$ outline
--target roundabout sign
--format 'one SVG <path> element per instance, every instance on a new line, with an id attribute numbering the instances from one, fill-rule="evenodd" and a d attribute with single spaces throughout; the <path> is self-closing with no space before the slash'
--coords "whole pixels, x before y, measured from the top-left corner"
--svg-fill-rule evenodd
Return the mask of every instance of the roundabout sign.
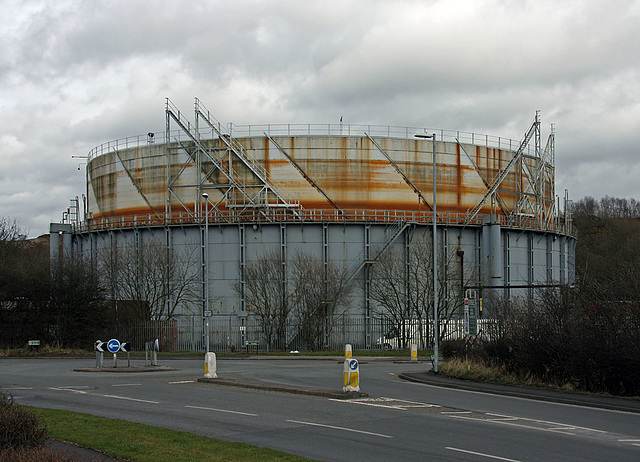
<path id="1" fill-rule="evenodd" d="M 116 339 L 112 339 L 107 342 L 107 350 L 111 353 L 117 353 L 120 349 L 120 342 Z"/>

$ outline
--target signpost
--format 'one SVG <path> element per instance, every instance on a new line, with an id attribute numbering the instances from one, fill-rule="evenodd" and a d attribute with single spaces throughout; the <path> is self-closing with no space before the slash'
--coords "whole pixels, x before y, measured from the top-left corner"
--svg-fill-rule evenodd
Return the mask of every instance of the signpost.
<path id="1" fill-rule="evenodd" d="M 101 340 L 97 340 L 95 343 L 94 347 L 96 352 L 96 368 L 100 368 L 103 367 L 103 355 L 104 349 L 103 349 L 105 344 Z"/>
<path id="2" fill-rule="evenodd" d="M 350 359 L 345 359 L 344 363 L 343 372 L 343 391 L 346 392 L 360 392 L 359 381 L 359 364 L 357 359 L 352 358 Z"/>
<path id="3" fill-rule="evenodd" d="M 107 348 L 109 352 L 113 353 L 114 367 L 115 368 L 117 368 L 117 353 L 120 349 L 120 342 L 116 339 L 112 339 L 107 342 Z"/>
<path id="4" fill-rule="evenodd" d="M 117 354 L 120 350 L 127 353 L 128 367 L 130 367 L 130 358 L 129 354 L 131 350 L 131 342 L 125 342 L 121 343 L 118 339 L 112 339 L 107 342 L 104 342 L 100 340 L 96 340 L 94 346 L 96 353 L 96 368 L 100 368 L 103 367 L 103 353 L 106 351 L 113 353 L 114 363 L 114 367 L 118 368 L 117 367 Z"/>
<path id="5" fill-rule="evenodd" d="M 120 351 L 126 352 L 127 354 L 128 367 L 130 367 L 130 352 L 131 346 L 130 342 L 123 342 L 120 346 Z"/>
<path id="6" fill-rule="evenodd" d="M 256 354 L 260 353 L 259 352 L 259 341 L 246 341 L 245 343 L 247 354 L 249 350 L 249 346 L 255 346 L 256 350 Z"/>

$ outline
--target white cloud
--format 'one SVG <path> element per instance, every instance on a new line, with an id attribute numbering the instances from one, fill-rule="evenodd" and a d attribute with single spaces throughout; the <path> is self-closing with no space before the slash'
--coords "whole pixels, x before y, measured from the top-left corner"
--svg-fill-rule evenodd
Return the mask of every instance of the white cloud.
<path id="1" fill-rule="evenodd" d="M 80 157 L 97 145 L 109 140 L 164 129 L 164 97 L 168 97 L 187 112 L 197 95 L 222 123 L 329 123 L 343 117 L 346 122 L 456 129 L 519 139 L 530 124 L 537 109 L 541 110 L 544 137 L 555 122 L 556 130 L 558 192 L 568 187 L 573 197 L 609 195 L 640 198 L 640 188 L 634 180 L 640 169 L 636 148 L 640 143 L 637 124 L 640 117 L 640 60 L 635 49 L 640 40 L 640 7 L 633 1 L 612 2 L 597 0 L 554 2 L 550 1 L 372 0 L 299 2 L 293 0 L 203 1 L 126 1 L 86 2 L 78 0 L 3 1 L 3 16 L 13 18 L 0 25 L 0 166 L 0 216 L 15 217 L 33 235 L 47 231 L 49 220 L 58 220 L 71 198 L 84 193 L 84 172 L 77 172 Z"/>

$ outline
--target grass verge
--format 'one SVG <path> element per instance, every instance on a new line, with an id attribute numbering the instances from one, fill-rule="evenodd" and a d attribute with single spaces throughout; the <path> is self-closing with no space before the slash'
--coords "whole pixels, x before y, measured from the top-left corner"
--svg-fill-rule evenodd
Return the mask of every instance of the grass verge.
<path id="1" fill-rule="evenodd" d="M 439 364 L 439 371 L 444 375 L 454 378 L 479 382 L 503 384 L 504 385 L 517 385 L 568 391 L 576 391 L 576 388 L 571 384 L 559 384 L 546 382 L 532 378 L 531 376 L 519 376 L 508 372 L 502 368 L 494 367 L 490 367 L 478 362 L 455 358 L 451 358 Z"/>
<path id="2" fill-rule="evenodd" d="M 227 442 L 189 433 L 119 420 L 61 410 L 28 407 L 40 417 L 47 428 L 51 438 L 73 443 L 81 446 L 98 450 L 113 457 L 138 462 L 156 462 L 160 461 L 189 462 L 196 460 L 221 461 L 253 461 L 257 460 L 274 461 L 308 461 L 308 459 L 274 450 L 241 443 Z"/>

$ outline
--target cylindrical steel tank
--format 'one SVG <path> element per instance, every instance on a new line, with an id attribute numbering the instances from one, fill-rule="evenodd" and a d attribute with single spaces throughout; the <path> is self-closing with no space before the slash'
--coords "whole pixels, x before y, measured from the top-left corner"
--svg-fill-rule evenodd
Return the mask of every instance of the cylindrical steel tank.
<path id="1" fill-rule="evenodd" d="M 209 153 L 200 153 L 191 141 L 175 143 L 112 143 L 111 149 L 100 147 L 101 155 L 92 155 L 87 168 L 89 211 L 92 219 L 152 216 L 165 219 L 182 215 L 183 220 L 202 205 L 201 193 L 206 190 L 218 210 L 227 211 L 238 207 L 238 192 L 232 198 L 224 172 L 253 197 L 265 182 L 286 201 L 309 214 L 313 210 L 339 210 L 349 214 L 389 211 L 416 212 L 418 217 L 430 220 L 433 178 L 432 141 L 413 139 L 413 133 L 419 129 L 379 129 L 386 137 L 361 134 L 340 135 L 338 129 L 327 126 L 328 134 L 283 135 L 270 126 L 274 134 L 260 134 L 260 126 L 236 127 L 236 134 L 255 133 L 259 135 L 234 137 L 239 149 L 248 160 L 243 163 L 237 155 L 229 154 L 228 146 L 220 139 L 203 140 L 201 144 Z M 482 200 L 489 184 L 497 178 L 516 154 L 518 142 L 506 139 L 490 139 L 482 135 L 466 134 L 467 138 L 485 141 L 484 145 L 457 142 L 451 134 L 440 131 L 436 136 L 436 159 L 437 207 L 440 217 L 461 221 Z M 528 154 L 509 170 L 497 188 L 501 207 L 489 200 L 483 203 L 477 215 L 517 213 L 518 199 L 527 193 L 527 184 L 534 182 L 533 172 L 539 172 L 542 161 Z M 554 205 L 553 177 L 546 175 L 536 179 L 536 198 L 538 203 Z M 267 200 L 256 201 L 258 206 L 281 206 L 269 192 Z M 550 218 L 531 216 L 544 214 L 544 207 L 539 207 L 533 212 L 520 213 L 520 218 Z M 265 175 L 262 179 L 244 164 L 256 163 Z M 343 126 L 340 131 L 353 133 L 364 127 Z M 216 157 L 220 165 L 219 169 L 209 157 Z M 554 166 L 544 163 L 542 169 L 550 170 Z"/>
<path id="2" fill-rule="evenodd" d="M 199 257 L 194 267 L 203 289 L 202 300 L 194 305 L 178 307 L 177 312 L 191 316 L 194 327 L 206 312 L 220 317 L 222 325 L 246 326 L 251 316 L 242 291 L 245 266 L 271 251 L 280 256 L 284 266 L 300 251 L 312 255 L 328 265 L 334 263 L 343 268 L 359 289 L 342 316 L 363 317 L 363 328 L 350 342 L 372 347 L 376 340 L 371 330 L 372 319 L 382 313 L 371 296 L 375 263 L 394 248 L 407 260 L 417 240 L 429 238 L 433 221 L 434 145 L 436 154 L 437 245 L 445 258 L 437 260 L 458 272 L 455 280 L 443 282 L 446 291 L 510 297 L 518 295 L 532 296 L 535 287 L 572 283 L 575 279 L 575 239 L 570 222 L 559 215 L 555 201 L 553 141 L 541 148 L 538 116 L 521 141 L 465 132 L 419 128 L 353 125 L 221 125 L 196 101 L 195 123 L 186 120 L 168 101 L 166 131 L 104 143 L 88 153 L 85 220 L 72 223 L 72 253 L 97 260 L 101 255 L 125 247 L 141 248 L 147 243 L 160 241 L 168 251 Z M 436 141 L 415 138 L 418 134 L 435 134 Z M 52 252 L 60 247 L 59 236 L 52 236 Z M 463 306 L 449 306 L 456 314 Z M 491 307 L 484 301 L 485 315 Z"/>

